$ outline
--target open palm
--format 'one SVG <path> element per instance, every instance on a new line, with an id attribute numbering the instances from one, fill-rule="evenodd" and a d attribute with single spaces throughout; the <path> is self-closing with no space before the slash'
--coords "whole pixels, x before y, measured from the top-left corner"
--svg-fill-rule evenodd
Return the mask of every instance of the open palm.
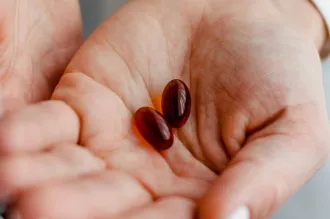
<path id="1" fill-rule="evenodd" d="M 328 132 L 322 89 L 321 69 L 316 47 L 311 40 L 289 25 L 284 25 L 277 10 L 269 6 L 270 12 L 277 20 L 252 7 L 246 10 L 249 5 L 214 2 L 207 4 L 198 1 L 157 1 L 139 0 L 130 2 L 104 22 L 76 54 L 53 94 L 52 100 L 25 108 L 2 119 L 0 123 L 1 153 L 9 156 L 0 161 L 1 182 L 0 187 L 3 197 L 14 200 L 12 208 L 20 214 L 22 219 L 43 218 L 79 219 L 126 218 L 193 218 L 196 213 L 198 201 L 205 195 L 200 210 L 202 217 L 216 210 L 219 218 L 223 218 L 241 205 L 247 205 L 251 211 L 253 218 L 266 218 L 300 186 L 310 178 L 325 160 L 328 149 L 326 143 Z M 134 125 L 133 114 L 139 107 L 150 106 L 160 110 L 160 98 L 164 87 L 172 78 L 178 78 L 186 82 L 192 94 L 192 113 L 186 125 L 175 133 L 174 146 L 170 149 L 160 153 L 146 144 L 139 136 Z"/>

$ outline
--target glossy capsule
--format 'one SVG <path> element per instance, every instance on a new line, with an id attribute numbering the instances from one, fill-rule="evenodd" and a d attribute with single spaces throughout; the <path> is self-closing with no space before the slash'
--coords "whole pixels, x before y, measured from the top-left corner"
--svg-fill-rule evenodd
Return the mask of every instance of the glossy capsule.
<path id="1" fill-rule="evenodd" d="M 157 111 L 149 107 L 141 107 L 135 114 L 135 119 L 137 128 L 145 140 L 150 144 L 157 150 L 164 150 L 168 149 L 172 146 L 173 142 L 173 135 L 171 127 L 169 126 L 167 122 L 161 114 Z"/>
<path id="2" fill-rule="evenodd" d="M 181 128 L 185 124 L 189 117 L 191 109 L 191 96 L 188 88 L 184 82 L 178 79 L 176 79 L 169 82 L 165 88 L 163 92 L 162 99 L 162 109 L 164 117 L 171 126 L 175 128 Z"/>

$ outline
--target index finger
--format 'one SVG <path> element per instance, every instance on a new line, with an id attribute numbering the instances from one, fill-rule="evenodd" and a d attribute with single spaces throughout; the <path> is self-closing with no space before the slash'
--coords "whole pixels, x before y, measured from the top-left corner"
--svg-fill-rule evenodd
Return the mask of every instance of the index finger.
<path id="1" fill-rule="evenodd" d="M 80 123 L 79 118 L 73 110 L 68 105 L 61 101 L 48 101 L 46 102 L 42 102 L 8 114 L 0 119 L 0 155 L 16 154 L 21 153 L 30 152 L 47 149 L 55 144 L 64 143 L 77 143 L 79 136 L 79 131 Z"/>

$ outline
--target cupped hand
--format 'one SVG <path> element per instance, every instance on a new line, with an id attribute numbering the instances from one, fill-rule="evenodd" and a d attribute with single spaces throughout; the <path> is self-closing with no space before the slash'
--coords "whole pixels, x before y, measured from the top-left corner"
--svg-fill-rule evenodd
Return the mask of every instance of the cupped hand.
<path id="1" fill-rule="evenodd" d="M 240 214 L 250 214 L 252 218 L 266 218 L 280 206 L 321 167 L 327 156 L 328 126 L 322 87 L 321 66 L 317 50 L 321 40 L 285 14 L 279 6 L 270 1 L 241 1 L 164 1 L 136 0 L 127 4 L 104 22 L 76 54 L 56 88 L 51 100 L 11 113 L 0 121 L 1 154 L 10 155 L 0 161 L 1 182 L 0 187 L 2 197 L 13 200 L 11 215 L 20 215 L 21 219 L 44 218 L 62 219 L 143 218 L 176 218 L 189 219 L 198 214 L 200 218 L 226 218 Z M 134 125 L 133 114 L 139 107 L 150 106 L 160 110 L 160 99 L 164 86 L 173 78 L 178 78 L 186 82 L 192 94 L 192 113 L 185 126 L 176 131 L 173 147 L 166 151 L 158 152 L 144 142 L 139 136 Z"/>
<path id="2" fill-rule="evenodd" d="M 35 102 L 49 98 L 69 61 L 82 42 L 81 31 L 81 20 L 78 0 L 62 0 L 58 1 L 52 0 L 4 0 L 0 2 L 0 106 L 0 113 L 16 109 L 30 103 Z"/>

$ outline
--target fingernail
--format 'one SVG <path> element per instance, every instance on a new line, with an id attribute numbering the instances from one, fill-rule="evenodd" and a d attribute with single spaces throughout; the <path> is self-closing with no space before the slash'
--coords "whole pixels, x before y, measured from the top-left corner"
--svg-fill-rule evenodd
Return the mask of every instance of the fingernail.
<path id="1" fill-rule="evenodd" d="M 249 210 L 246 206 L 242 206 L 240 207 L 233 212 L 227 219 L 250 219 L 250 214 Z"/>
<path id="2" fill-rule="evenodd" d="M 9 215 L 9 219 L 22 219 L 22 218 L 19 212 L 18 211 L 13 211 L 15 212 L 11 212 Z"/>

